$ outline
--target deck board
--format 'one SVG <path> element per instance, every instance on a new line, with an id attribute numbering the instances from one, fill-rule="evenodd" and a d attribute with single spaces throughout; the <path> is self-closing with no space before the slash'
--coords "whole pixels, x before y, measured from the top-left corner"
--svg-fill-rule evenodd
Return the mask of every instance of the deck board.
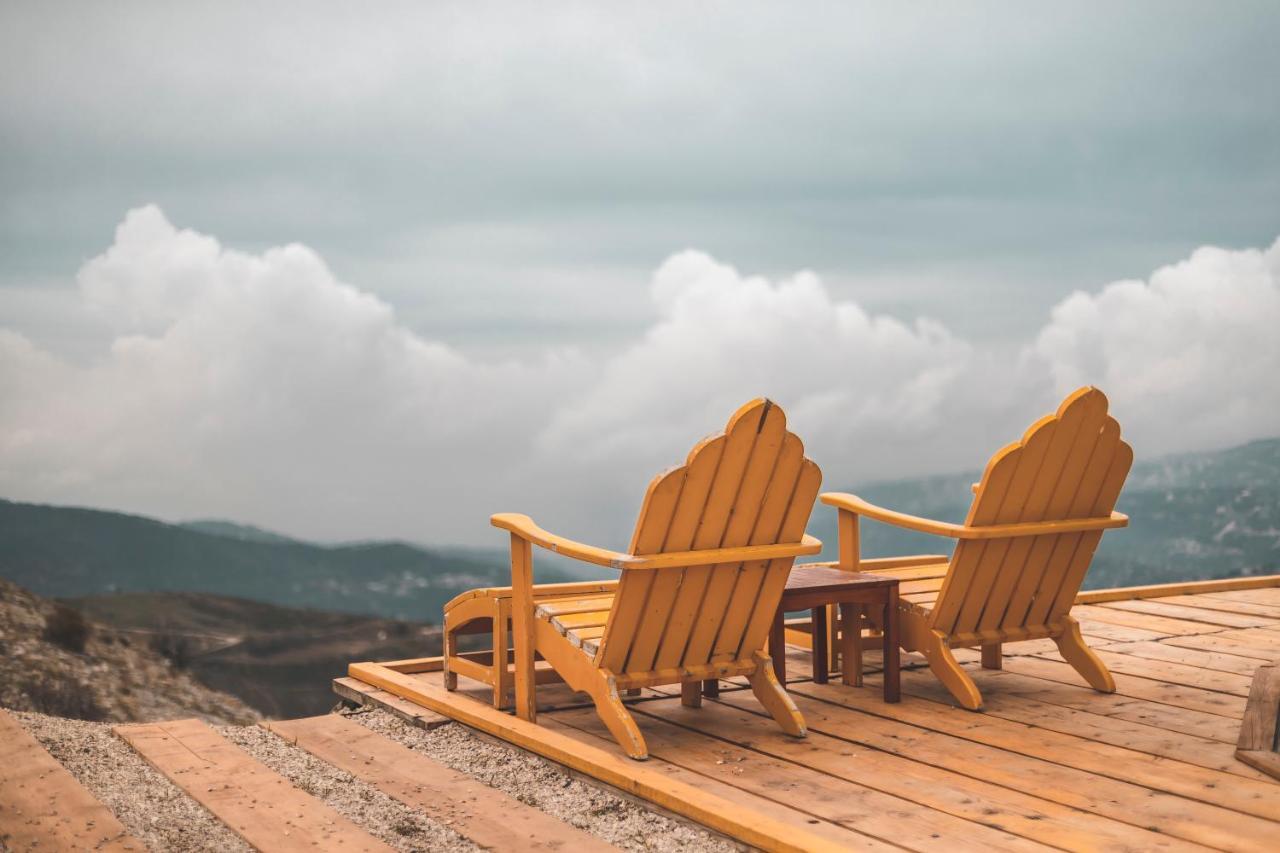
<path id="1" fill-rule="evenodd" d="M 724 798 L 726 803 L 839 845 L 866 849 L 957 850 L 1053 849 L 1078 850 L 1270 850 L 1280 833 L 1280 784 L 1233 757 L 1252 673 L 1260 663 L 1280 657 L 1280 586 L 1246 588 L 1181 584 L 1168 587 L 1091 593 L 1093 603 L 1075 607 L 1084 635 L 1114 673 L 1116 693 L 1095 693 L 1059 655 L 1051 640 L 1006 645 L 1003 670 L 982 670 L 977 649 L 956 649 L 956 658 L 972 674 L 987 703 L 980 714 L 959 709 L 916 654 L 903 654 L 902 703 L 882 702 L 879 651 L 869 646 L 864 657 L 866 688 L 812 683 L 807 649 L 788 647 L 788 688 L 809 725 L 809 738 L 797 740 L 784 736 L 738 679 L 723 682 L 720 696 L 697 709 L 684 708 L 674 687 L 652 689 L 631 706 L 654 757 L 644 766 Z M 539 715 L 543 729 L 604 750 L 617 749 L 590 707 L 562 707 Z M 479 704 L 432 687 L 446 716 L 451 702 Z M 912 585 L 928 587 L 934 578 L 915 578 Z M 411 677 L 438 680 L 431 672 Z M 798 631 L 788 638 L 808 642 Z"/>

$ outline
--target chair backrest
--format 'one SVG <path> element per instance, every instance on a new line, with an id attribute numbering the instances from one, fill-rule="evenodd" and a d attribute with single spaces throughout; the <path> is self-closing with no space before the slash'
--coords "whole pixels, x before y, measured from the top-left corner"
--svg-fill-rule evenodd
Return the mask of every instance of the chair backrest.
<path id="1" fill-rule="evenodd" d="M 972 526 L 1107 516 L 1112 512 L 1132 462 L 1132 449 L 1121 439 L 1118 422 L 1107 414 L 1107 399 L 1099 389 L 1086 386 L 1069 395 L 1054 414 L 1040 419 L 1028 429 L 1020 441 L 1003 448 L 990 460 L 978 486 L 965 524 Z M 982 540 L 962 540 L 957 546 L 931 617 L 931 627 L 951 636 L 1052 625 L 1070 610 L 1101 536 L 1101 530 L 1078 533 Z"/>
<path id="2" fill-rule="evenodd" d="M 801 542 L 822 478 L 818 466 L 805 456 L 802 441 L 786 429 L 785 413 L 769 400 L 757 399 L 741 407 L 730 419 L 724 432 L 704 439 L 693 448 L 684 465 L 662 473 L 651 482 L 641 508 L 630 550 L 635 555 L 795 542 Z M 700 567 L 623 571 L 595 663 L 616 674 L 649 672 L 745 659 L 763 647 L 794 557 Z"/>

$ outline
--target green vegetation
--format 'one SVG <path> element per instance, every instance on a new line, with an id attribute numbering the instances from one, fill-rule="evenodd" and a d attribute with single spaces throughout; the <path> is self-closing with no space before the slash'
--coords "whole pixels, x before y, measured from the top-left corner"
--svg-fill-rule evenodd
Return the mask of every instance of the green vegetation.
<path id="1" fill-rule="evenodd" d="M 465 589 L 510 582 L 507 565 L 482 551 L 473 557 L 456 549 L 445 554 L 394 541 L 325 546 L 288 540 L 260 541 L 264 532 L 249 538 L 236 525 L 237 535 L 204 532 L 136 516 L 95 510 L 34 505 L 0 500 L 0 575 L 46 597 L 75 597 L 120 592 L 200 592 L 227 595 L 288 606 L 367 614 L 438 623 L 444 602 Z M 539 577 L 549 582 L 566 578 L 552 567 L 540 568 Z"/>

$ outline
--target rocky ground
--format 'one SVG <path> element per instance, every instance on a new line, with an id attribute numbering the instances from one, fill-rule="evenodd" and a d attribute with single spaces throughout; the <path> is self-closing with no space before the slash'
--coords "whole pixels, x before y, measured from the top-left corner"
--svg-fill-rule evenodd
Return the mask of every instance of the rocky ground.
<path id="1" fill-rule="evenodd" d="M 432 758 L 628 851 L 732 851 L 737 846 L 692 826 L 658 814 L 610 792 L 575 779 L 550 762 L 477 736 L 458 724 L 449 724 L 429 732 L 413 727 L 384 711 L 352 711 L 353 720 Z M 144 761 L 105 724 L 14 711 L 13 716 L 137 837 L 155 851 L 239 851 L 249 849 L 235 835 Z M 480 849 L 450 828 L 417 809 L 408 807 L 257 726 L 220 726 L 221 734 L 305 791 L 317 797 L 381 840 L 402 851 L 474 851 Z"/>
<path id="2" fill-rule="evenodd" d="M 92 721 L 126 722 L 159 720 L 195 716 L 214 724 L 242 724 L 256 721 L 260 715 L 237 698 L 202 685 L 176 661 L 138 635 L 128 636 L 90 621 L 77 611 L 34 595 L 9 582 L 0 580 L 0 707 Z"/>

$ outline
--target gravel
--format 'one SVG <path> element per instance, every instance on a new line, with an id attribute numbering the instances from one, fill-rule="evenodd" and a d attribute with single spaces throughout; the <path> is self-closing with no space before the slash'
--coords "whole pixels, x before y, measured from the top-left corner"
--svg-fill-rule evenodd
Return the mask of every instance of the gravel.
<path id="1" fill-rule="evenodd" d="M 209 851 L 213 853 L 238 853 L 252 850 L 242 840 L 137 755 L 124 741 L 112 734 L 109 725 L 47 716 L 35 713 L 11 711 L 12 715 L 95 797 L 112 811 L 129 832 L 155 851 Z"/>
<path id="2" fill-rule="evenodd" d="M 688 824 L 655 813 L 627 799 L 574 778 L 556 764 L 475 735 L 463 726 L 450 723 L 427 733 L 386 712 L 361 710 L 348 715 L 354 720 L 379 733 L 623 849 L 637 851 L 737 851 L 738 846 Z M 196 802 L 150 766 L 104 724 L 49 716 L 30 712 L 9 711 L 18 721 L 139 839 L 154 851 L 200 851 L 240 853 L 251 848 Z M 447 826 L 257 726 L 217 728 L 224 737 L 390 846 L 402 851 L 475 851 L 481 849 Z"/>
<path id="3" fill-rule="evenodd" d="M 225 737 L 306 792 L 320 799 L 363 829 L 396 849 L 404 851 L 479 851 L 476 845 L 417 810 L 401 803 L 376 788 L 290 744 L 278 736 L 259 727 L 222 727 L 217 730 Z"/>
<path id="4" fill-rule="evenodd" d="M 690 825 L 653 812 L 608 791 L 575 779 L 553 762 L 479 737 L 461 725 L 450 723 L 430 731 L 410 726 L 388 712 L 360 710 L 349 714 L 350 718 L 385 736 L 502 791 L 565 822 L 597 836 L 625 850 L 644 851 L 738 851 L 737 845 Z"/>

